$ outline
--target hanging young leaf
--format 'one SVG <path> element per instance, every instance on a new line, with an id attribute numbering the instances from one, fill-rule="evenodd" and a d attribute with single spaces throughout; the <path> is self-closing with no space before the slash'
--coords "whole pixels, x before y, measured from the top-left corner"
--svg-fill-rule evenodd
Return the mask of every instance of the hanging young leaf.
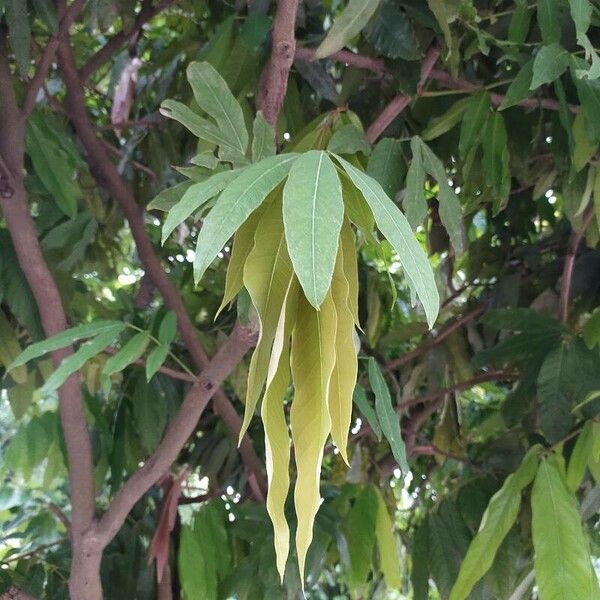
<path id="1" fill-rule="evenodd" d="M 539 589 L 540 600 L 547 600 L 557 598 L 593 598 L 600 597 L 600 588 L 591 561 L 588 541 L 584 534 L 576 499 L 567 487 L 564 475 L 564 467 L 559 456 L 554 453 L 541 461 L 532 491 L 532 533 L 534 549 L 534 562 L 536 583 Z"/>
<path id="2" fill-rule="evenodd" d="M 364 416 L 376 437 L 378 441 L 382 441 L 382 433 L 380 424 L 376 412 L 367 399 L 366 393 L 363 387 L 359 385 L 356 385 L 353 395 L 353 400 L 363 416 Z"/>
<path id="3" fill-rule="evenodd" d="M 402 440 L 400 428 L 400 419 L 394 410 L 390 393 L 382 373 L 374 358 L 370 357 L 368 369 L 371 387 L 375 396 L 375 407 L 378 418 L 383 434 L 389 442 L 393 454 L 404 476 L 409 472 L 409 468 L 404 441 Z"/>
<path id="4" fill-rule="evenodd" d="M 378 227 L 397 252 L 405 273 L 415 291 L 422 303 L 430 326 L 435 322 L 439 308 L 439 298 L 432 271 L 425 254 L 415 238 L 405 217 L 397 207 L 389 198 L 377 182 L 340 157 L 336 157 L 354 184 L 363 194 L 373 212 Z"/>
<path id="5" fill-rule="evenodd" d="M 304 153 L 295 162 L 291 169 L 283 191 L 283 216 L 287 246 L 294 270 L 309 302 L 316 308 L 320 306 L 330 286 L 335 262 L 344 210 L 341 186 L 335 166 L 325 152 L 315 150 Z"/>
<path id="6" fill-rule="evenodd" d="M 336 52 L 341 49 L 355 36 L 364 28 L 375 12 L 381 1 L 382 0 L 349 0 L 348 5 L 335 20 L 327 35 L 315 52 L 315 59 L 324 58 Z"/>
<path id="7" fill-rule="evenodd" d="M 249 167 L 223 190 L 216 204 L 204 221 L 201 233 L 199 234 L 194 262 L 194 281 L 199 281 L 210 264 L 231 236 L 248 217 L 263 201 L 272 190 L 285 178 L 298 155 L 292 154 L 283 154 L 268 158 L 256 164 Z"/>
<path id="8" fill-rule="evenodd" d="M 491 567 L 497 552 L 502 542 L 517 518 L 521 503 L 522 490 L 532 482 L 536 474 L 540 450 L 539 446 L 534 446 L 526 455 L 518 469 L 512 474 L 508 476 L 501 488 L 491 499 L 482 518 L 479 530 L 470 545 L 467 553 L 461 565 L 459 573 L 450 595 L 450 600 L 463 600 L 468 597 L 473 587 Z"/>

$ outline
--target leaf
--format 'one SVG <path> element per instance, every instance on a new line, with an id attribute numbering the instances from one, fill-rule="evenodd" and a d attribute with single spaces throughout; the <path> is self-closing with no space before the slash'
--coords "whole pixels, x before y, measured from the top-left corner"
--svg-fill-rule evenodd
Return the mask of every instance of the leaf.
<path id="1" fill-rule="evenodd" d="M 508 89 L 502 102 L 498 108 L 501 111 L 513 106 L 526 99 L 531 96 L 531 85 L 533 74 L 534 59 L 531 59 L 522 66 Z"/>
<path id="2" fill-rule="evenodd" d="M 267 377 L 272 346 L 276 333 L 280 315 L 280 310 L 284 303 L 293 274 L 292 266 L 286 247 L 281 209 L 281 203 L 279 199 L 266 209 L 256 228 L 253 247 L 246 260 L 243 272 L 244 285 L 248 291 L 259 318 L 259 338 L 250 362 L 244 416 L 239 438 L 241 440 L 248 427 Z"/>
<path id="3" fill-rule="evenodd" d="M 346 518 L 343 529 L 348 545 L 348 550 L 350 559 L 349 584 L 351 589 L 358 590 L 366 581 L 372 565 L 376 533 L 377 514 L 379 509 L 377 493 L 372 485 L 362 487 L 357 494 L 353 504 Z"/>
<path id="4" fill-rule="evenodd" d="M 500 112 L 495 112 L 489 115 L 487 126 L 485 129 L 485 142 L 483 145 L 483 159 L 482 163 L 485 171 L 485 178 L 487 185 L 491 187 L 497 197 L 507 197 L 509 192 L 510 187 L 505 185 L 510 182 L 509 160 L 507 142 L 507 133 L 503 117 Z"/>
<path id="5" fill-rule="evenodd" d="M 402 145 L 400 141 L 392 138 L 382 138 L 375 146 L 369 158 L 367 169 L 367 174 L 378 182 L 390 198 L 394 198 L 401 188 L 406 171 L 405 161 L 402 151 Z"/>
<path id="6" fill-rule="evenodd" d="M 394 535 L 394 524 L 388 513 L 387 507 L 379 488 L 372 486 L 377 496 L 378 502 L 377 514 L 375 528 L 375 534 L 378 546 L 380 566 L 387 587 L 399 590 L 402 588 L 402 579 L 400 569 L 401 559 L 399 555 L 395 536 Z"/>
<path id="7" fill-rule="evenodd" d="M 223 190 L 215 205 L 206 218 L 198 238 L 194 263 L 194 281 L 199 281 L 210 264 L 234 232 L 263 201 L 270 192 L 285 178 L 298 155 L 292 154 L 283 154 L 268 158 L 249 167 Z"/>
<path id="8" fill-rule="evenodd" d="M 90 359 L 101 352 L 115 340 L 125 327 L 124 323 L 118 323 L 100 333 L 90 341 L 83 344 L 76 352 L 62 360 L 59 366 L 50 376 L 43 385 L 35 394 L 39 397 L 44 397 L 56 390 L 66 381 L 69 376 L 76 372 Z"/>
<path id="9" fill-rule="evenodd" d="M 263 115 L 262 111 L 257 111 L 253 124 L 252 153 L 252 162 L 255 163 L 276 154 L 275 136 L 275 132 L 271 124 L 267 122 Z"/>
<path id="10" fill-rule="evenodd" d="M 210 563 L 207 559 L 205 549 L 207 545 L 202 540 L 202 531 L 197 532 L 194 527 L 188 525 L 182 528 L 177 561 L 179 576 L 184 597 L 188 600 L 217 600 L 217 588 L 216 573 L 210 569 Z"/>
<path id="11" fill-rule="evenodd" d="M 532 482 L 536 474 L 540 447 L 535 445 L 527 453 L 517 471 L 507 477 L 499 491 L 492 496 L 482 518 L 478 532 L 472 540 L 466 555 L 461 565 L 459 573 L 450 595 L 450 600 L 463 600 L 468 597 L 475 584 L 479 581 L 490 568 L 501 544 L 507 534 L 514 524 L 518 516 L 521 503 L 522 490 Z"/>
<path id="12" fill-rule="evenodd" d="M 388 58 L 400 58 L 406 60 L 416 60 L 420 59 L 419 46 L 411 21 L 406 13 L 402 11 L 390 0 L 385 0 L 375 18 L 371 20 L 366 32 L 366 37 L 379 53 Z"/>
<path id="13" fill-rule="evenodd" d="M 363 195 L 355 186 L 345 172 L 340 169 L 338 172 L 342 183 L 342 193 L 345 211 L 350 221 L 360 228 L 364 236 L 369 240 L 376 242 L 373 236 L 373 230 L 375 222 L 373 214 Z"/>
<path id="14" fill-rule="evenodd" d="M 55 8 L 51 0 L 33 0 L 33 7 L 38 17 L 45 23 L 52 34 L 56 34 L 58 31 L 58 21 Z"/>
<path id="15" fill-rule="evenodd" d="M 158 333 L 158 338 L 161 343 L 165 345 L 171 344 L 175 337 L 177 332 L 177 315 L 173 310 L 169 310 L 161 320 Z"/>
<path id="16" fill-rule="evenodd" d="M 573 153 L 573 165 L 577 172 L 581 171 L 592 159 L 598 149 L 598 145 L 589 143 L 588 134 L 585 124 L 585 116 L 580 110 L 576 115 L 572 125 L 572 132 L 574 144 Z"/>
<path id="17" fill-rule="evenodd" d="M 158 194 L 147 206 L 147 210 L 159 210 L 167 213 L 182 197 L 189 187 L 195 184 L 193 181 L 184 181 L 171 187 L 165 189 Z"/>
<path id="18" fill-rule="evenodd" d="M 535 577 L 539 592 L 540 600 L 566 600 L 574 598 L 600 598 L 600 591 L 589 553 L 589 544 L 583 530 L 576 499 L 567 488 L 560 459 L 555 453 L 541 461 L 532 491 L 532 536 L 535 553 L 534 558 Z"/>
<path id="19" fill-rule="evenodd" d="M 144 450 L 148 454 L 154 452 L 161 440 L 167 421 L 167 404 L 154 383 L 148 383 L 141 378 L 134 379 L 134 387 L 131 399 L 133 416 L 134 426 Z"/>
<path id="20" fill-rule="evenodd" d="M 412 555 L 411 584 L 412 584 L 414 600 L 429 600 L 429 580 L 430 576 L 429 567 L 429 525 L 428 514 L 416 530 L 414 536 Z"/>
<path id="21" fill-rule="evenodd" d="M 569 52 L 557 43 L 542 46 L 542 47 L 535 57 L 533 64 L 533 71 L 530 89 L 533 90 L 544 84 L 552 82 L 560 77 L 566 70 L 569 64 Z"/>
<path id="22" fill-rule="evenodd" d="M 330 293 L 328 293 L 318 312 L 300 293 L 298 301 L 298 310 L 292 338 L 291 368 L 295 391 L 290 414 L 290 423 L 297 473 L 294 497 L 298 525 L 296 536 L 296 546 L 301 578 L 304 579 L 306 555 L 313 536 L 313 523 L 321 501 L 319 490 L 320 474 L 324 446 L 330 431 L 331 425 L 328 409 L 328 391 L 335 360 L 335 341 L 336 319 L 335 307 Z"/>
<path id="23" fill-rule="evenodd" d="M 582 332 L 583 339 L 589 349 L 592 349 L 600 343 L 600 310 L 595 310 L 583 327 Z"/>
<path id="24" fill-rule="evenodd" d="M 327 35 L 315 52 L 315 58 L 319 59 L 327 57 L 341 49 L 364 28 L 375 12 L 381 1 L 382 0 L 349 0 L 348 5 L 337 18 L 335 18 L 332 26 Z"/>
<path id="25" fill-rule="evenodd" d="M 0 365 L 4 365 L 7 369 L 14 363 L 16 358 L 21 354 L 21 346 L 13 328 L 6 317 L 3 310 L 0 310 Z M 12 367 L 10 374 L 15 383 L 20 384 L 26 383 L 28 378 L 26 368 L 22 365 L 17 367 Z"/>
<path id="26" fill-rule="evenodd" d="M 435 322 L 439 308 L 439 297 L 431 268 L 421 247 L 414 237 L 406 219 L 394 203 L 390 200 L 377 182 L 357 169 L 340 157 L 336 157 L 354 184 L 363 194 L 373 212 L 377 225 L 381 232 L 388 240 L 398 254 L 406 276 L 422 303 L 430 326 Z"/>
<path id="27" fill-rule="evenodd" d="M 369 402 L 366 395 L 364 388 L 358 384 L 357 384 L 354 390 L 353 397 L 354 402 L 359 409 L 361 413 L 366 419 L 369 425 L 376 437 L 378 441 L 382 441 L 382 433 L 380 424 L 375 411 Z"/>
<path id="28" fill-rule="evenodd" d="M 542 39 L 545 44 L 559 43 L 561 36 L 561 21 L 559 9 L 559 5 L 557 0 L 538 0 L 537 5 L 537 21 L 542 34 Z"/>
<path id="29" fill-rule="evenodd" d="M 218 194 L 230 184 L 237 179 L 244 169 L 233 170 L 220 172 L 213 175 L 204 181 L 194 184 L 187 188 L 182 197 L 175 205 L 168 210 L 168 214 L 163 226 L 162 233 L 161 243 L 164 244 L 171 232 L 197 210 L 209 200 Z"/>
<path id="30" fill-rule="evenodd" d="M 206 62 L 191 62 L 187 68 L 187 77 L 193 91 L 195 99 L 201 109 L 210 115 L 216 122 L 219 130 L 227 141 L 227 145 L 244 155 L 248 146 L 248 135 L 241 106 L 231 92 L 225 81 L 212 65 Z"/>
<path id="31" fill-rule="evenodd" d="M 284 409 L 284 398 L 290 384 L 290 345 L 289 341 L 297 310 L 297 285 L 291 285 L 288 289 L 280 313 L 269 366 L 266 391 L 261 406 L 261 414 L 265 435 L 265 461 L 269 485 L 266 503 L 267 510 L 273 524 L 277 567 L 282 582 L 289 551 L 289 529 L 285 514 L 285 508 L 289 487 L 290 439 Z"/>
<path id="32" fill-rule="evenodd" d="M 589 141 L 594 144 L 600 143 L 600 123 L 597 118 L 600 110 L 600 80 L 592 80 L 588 78 L 577 78 L 574 72 L 575 70 L 572 66 L 571 71 L 571 75 L 574 82 L 585 119 Z M 588 65 L 581 58 L 580 61 L 574 60 L 574 67 Z"/>
<path id="33" fill-rule="evenodd" d="M 27 153 L 31 159 L 35 172 L 52 198 L 67 217 L 73 217 L 77 211 L 77 201 L 83 195 L 75 178 L 75 174 L 62 149 L 53 138 L 48 135 L 44 128 L 40 126 L 36 117 L 27 120 L 26 141 Z"/>
<path id="34" fill-rule="evenodd" d="M 10 43 L 13 50 L 20 75 L 24 77 L 27 75 L 30 64 L 30 55 L 31 35 L 27 7 L 27 3 L 22 0 L 5 0 L 4 5 L 4 12 L 10 35 Z"/>
<path id="35" fill-rule="evenodd" d="M 327 146 L 328 151 L 343 154 L 354 154 L 360 152 L 366 155 L 370 154 L 371 147 L 364 132 L 352 124 L 345 124 L 334 133 Z"/>
<path id="36" fill-rule="evenodd" d="M 375 395 L 375 408 L 381 427 L 383 434 L 389 442 L 392 452 L 404 476 L 408 474 L 410 469 L 407 461 L 405 445 L 402 439 L 400 429 L 400 419 L 394 410 L 389 390 L 379 367 L 373 357 L 370 356 L 368 370 L 371 387 Z"/>
<path id="37" fill-rule="evenodd" d="M 105 376 L 109 377 L 115 373 L 119 372 L 140 358 L 144 353 L 150 340 L 150 336 L 149 332 L 145 331 L 136 334 L 115 354 L 108 359 L 104 367 L 102 372 Z"/>
<path id="38" fill-rule="evenodd" d="M 578 437 L 571 453 L 567 470 L 566 481 L 567 486 L 572 493 L 577 491 L 582 481 L 593 450 L 593 424 L 589 420 L 584 426 Z"/>
<path id="39" fill-rule="evenodd" d="M 420 145 L 415 137 L 411 141 L 412 158 L 406 180 L 406 189 L 403 201 L 403 206 L 408 220 L 413 230 L 422 224 L 427 215 L 427 204 L 424 190 L 426 174 L 423 164 L 423 158 Z"/>
<path id="40" fill-rule="evenodd" d="M 13 361 L 8 370 L 21 366 L 32 360 L 55 350 L 66 347 L 78 340 L 94 336 L 114 329 L 118 326 L 124 329 L 124 324 L 118 321 L 106 320 L 98 320 L 91 323 L 78 326 L 65 330 L 40 342 L 35 343 L 29 346 Z"/>
<path id="41" fill-rule="evenodd" d="M 454 103 L 447 112 L 440 116 L 432 118 L 428 125 L 422 133 L 421 137 L 425 142 L 441 136 L 449 131 L 453 128 L 460 122 L 472 103 L 472 99 L 468 97 L 460 100 Z"/>
<path id="42" fill-rule="evenodd" d="M 341 229 L 340 242 L 340 247 L 343 257 L 343 268 L 344 276 L 349 287 L 348 298 L 347 304 L 353 316 L 355 325 L 360 327 L 358 312 L 358 294 L 359 290 L 358 271 L 355 236 L 351 226 L 349 220 L 345 219 Z"/>
<path id="43" fill-rule="evenodd" d="M 473 96 L 470 100 L 470 106 L 462 121 L 459 140 L 459 153 L 463 161 L 470 150 L 478 144 L 483 136 L 484 126 L 491 108 L 491 104 L 489 92 L 483 91 Z"/>
<path id="44" fill-rule="evenodd" d="M 335 262 L 344 210 L 340 180 L 335 167 L 325 152 L 314 150 L 302 154 L 296 161 L 291 169 L 283 191 L 283 216 L 287 246 L 294 270 L 309 302 L 317 308 L 321 305 L 330 286 Z"/>
<path id="45" fill-rule="evenodd" d="M 354 341 L 354 329 L 355 319 L 351 309 L 350 294 L 350 287 L 344 271 L 344 251 L 341 244 L 337 256 L 331 288 L 331 292 L 337 315 L 337 326 L 335 336 L 335 363 L 330 382 L 328 406 L 331 420 L 331 436 L 344 461 L 349 465 L 347 453 L 347 441 L 352 415 L 352 397 L 356 382 L 358 370 L 357 353 Z"/>
<path id="46" fill-rule="evenodd" d="M 458 255 L 462 254 L 465 248 L 464 233 L 464 229 L 462 221 L 462 211 L 458 197 L 448 182 L 448 176 L 444 167 L 440 160 L 422 140 L 417 136 L 417 140 L 421 147 L 421 151 L 423 158 L 423 163 L 426 171 L 437 180 L 439 191 L 439 213 L 442 223 L 448 234 L 453 247 Z"/>
<path id="47" fill-rule="evenodd" d="M 156 374 L 167 358 L 169 351 L 169 346 L 165 345 L 161 345 L 153 348 L 149 353 L 146 360 L 145 370 L 146 374 L 146 380 L 149 381 Z"/>
<path id="48" fill-rule="evenodd" d="M 521 43 L 525 42 L 530 28 L 532 12 L 526 0 L 517 0 L 514 13 L 511 18 L 508 31 L 508 40 L 514 43 Z"/>

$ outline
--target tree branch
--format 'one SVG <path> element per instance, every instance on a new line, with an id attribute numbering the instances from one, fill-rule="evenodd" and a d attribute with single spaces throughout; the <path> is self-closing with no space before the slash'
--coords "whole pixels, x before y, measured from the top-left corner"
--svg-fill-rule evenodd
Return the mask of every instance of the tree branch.
<path id="1" fill-rule="evenodd" d="M 595 214 L 595 208 L 594 203 L 590 203 L 584 212 L 580 228 L 574 228 L 571 234 L 567 253 L 564 264 L 559 295 L 559 315 L 560 319 L 563 323 L 567 323 L 569 308 L 569 304 L 571 292 L 572 278 L 574 266 L 578 249 L 587 228 L 591 222 Z"/>
<path id="2" fill-rule="evenodd" d="M 393 370 L 406 364 L 421 355 L 427 352 L 447 338 L 453 333 L 481 315 L 486 307 L 482 305 L 467 313 L 458 319 L 444 325 L 440 332 L 434 337 L 427 340 L 415 349 L 409 352 L 387 362 L 386 367 L 387 370 Z"/>
<path id="3" fill-rule="evenodd" d="M 87 116 L 82 86 L 79 80 L 71 48 L 65 43 L 61 43 L 58 51 L 60 64 L 67 91 L 68 113 L 86 153 L 91 172 L 99 184 L 106 188 L 121 208 L 127 220 L 137 247 L 138 254 L 146 272 L 164 298 L 167 307 L 175 312 L 182 339 L 199 371 L 206 367 L 209 361 L 205 352 L 201 345 L 194 326 L 187 312 L 180 294 L 164 270 L 145 229 L 143 213 L 111 161 Z M 266 485 L 261 464 L 247 435 L 241 442 L 240 451 L 249 475 L 249 480 L 258 482 L 254 489 L 259 498 L 263 498 Z M 241 420 L 237 412 L 225 394 L 220 390 L 215 393 L 214 400 L 215 412 L 221 417 L 234 436 L 238 437 L 241 427 Z"/>
<path id="4" fill-rule="evenodd" d="M 407 107 L 412 100 L 410 96 L 404 94 L 400 94 L 395 97 L 384 109 L 367 130 L 367 138 L 372 144 L 378 139 L 397 116 Z M 440 52 L 437 47 L 432 46 L 428 51 L 422 62 L 420 79 L 417 88 L 417 97 L 421 94 L 424 86 L 439 56 Z"/>
<path id="5" fill-rule="evenodd" d="M 96 541 L 104 547 L 108 544 L 121 527 L 132 508 L 147 491 L 168 469 L 176 459 L 180 451 L 194 431 L 198 421 L 209 401 L 222 382 L 235 368 L 256 341 L 254 333 L 247 330 L 238 323 L 227 340 L 203 371 L 184 399 L 182 405 L 168 426 L 162 441 L 154 453 L 137 472 L 130 477 L 116 494 L 95 528 Z"/>
<path id="6" fill-rule="evenodd" d="M 90 77 L 94 73 L 104 64 L 110 60 L 114 53 L 142 28 L 148 21 L 174 3 L 174 0 L 162 0 L 155 5 L 152 5 L 151 1 L 144 2 L 142 7 L 130 30 L 122 30 L 110 39 L 100 50 L 90 57 L 84 65 L 79 70 L 79 77 L 82 83 L 85 83 Z"/>
<path id="7" fill-rule="evenodd" d="M 298 7 L 298 0 L 279 0 L 275 16 L 272 34 L 272 48 L 270 57 L 262 72 L 258 87 L 256 101 L 258 110 L 262 110 L 265 118 L 274 128 L 286 94 L 289 72 L 294 59 L 296 42 L 295 37 L 295 25 Z"/>

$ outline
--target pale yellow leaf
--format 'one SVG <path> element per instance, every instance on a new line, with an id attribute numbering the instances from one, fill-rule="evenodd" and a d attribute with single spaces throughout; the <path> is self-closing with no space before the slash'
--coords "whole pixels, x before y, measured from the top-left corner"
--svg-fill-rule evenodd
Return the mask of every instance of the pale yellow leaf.
<path id="1" fill-rule="evenodd" d="M 353 316 L 356 326 L 360 327 L 358 312 L 358 293 L 359 289 L 357 259 L 356 251 L 355 236 L 349 221 L 346 217 L 341 230 L 341 239 L 340 243 L 343 253 L 343 268 L 345 277 L 349 286 L 348 304 Z"/>

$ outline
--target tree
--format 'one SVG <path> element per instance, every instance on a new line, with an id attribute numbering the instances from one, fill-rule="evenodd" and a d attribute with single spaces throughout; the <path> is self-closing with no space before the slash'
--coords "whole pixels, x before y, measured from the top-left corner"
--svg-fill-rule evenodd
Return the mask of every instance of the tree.
<path id="1" fill-rule="evenodd" d="M 587 0 L 468 0 L 262 1 L 225 3 L 214 0 L 95 1 L 7 0 L 0 2 L 0 315 L 2 526 L 0 589 L 6 598 L 100 599 L 323 598 L 598 598 L 600 446 L 599 217 L 600 74 L 598 6 Z"/>

